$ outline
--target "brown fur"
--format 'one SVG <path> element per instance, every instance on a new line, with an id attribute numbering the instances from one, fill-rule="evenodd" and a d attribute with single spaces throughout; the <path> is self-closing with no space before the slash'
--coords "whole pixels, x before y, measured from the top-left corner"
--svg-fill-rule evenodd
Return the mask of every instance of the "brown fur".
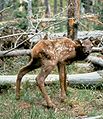
<path id="1" fill-rule="evenodd" d="M 32 70 L 41 67 L 41 71 L 37 77 L 36 80 L 38 84 L 38 86 L 44 97 L 47 103 L 47 106 L 50 107 L 54 107 L 54 105 L 52 102 L 45 89 L 44 84 L 45 79 L 50 73 L 54 68 L 56 66 L 58 66 L 59 77 L 60 81 L 61 93 L 61 98 L 62 102 L 65 98 L 66 96 L 66 70 L 65 68 L 66 64 L 69 64 L 74 61 L 78 60 L 82 60 L 86 58 L 90 53 L 92 46 L 92 44 L 90 40 L 86 40 L 82 42 L 77 40 L 76 41 L 72 41 L 72 40 L 65 37 L 64 38 L 60 38 L 55 40 L 42 40 L 37 43 L 33 48 L 31 54 L 31 60 L 28 65 L 21 68 L 17 76 L 16 87 L 16 96 L 18 100 L 20 97 L 20 85 L 22 77 L 27 73 Z"/>

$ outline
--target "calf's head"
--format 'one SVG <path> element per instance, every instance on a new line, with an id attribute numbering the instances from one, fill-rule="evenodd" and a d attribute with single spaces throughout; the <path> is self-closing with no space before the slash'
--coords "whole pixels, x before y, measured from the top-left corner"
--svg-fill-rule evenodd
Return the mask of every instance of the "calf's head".
<path id="1" fill-rule="evenodd" d="M 82 43 L 82 48 L 84 53 L 88 55 L 91 53 L 93 45 L 91 41 L 87 39 L 88 40 L 84 40 Z"/>
<path id="2" fill-rule="evenodd" d="M 93 45 L 91 41 L 87 39 L 85 40 L 78 40 L 77 43 L 78 41 L 76 50 L 77 52 L 77 59 L 79 60 L 83 60 L 84 59 L 91 53 Z"/>

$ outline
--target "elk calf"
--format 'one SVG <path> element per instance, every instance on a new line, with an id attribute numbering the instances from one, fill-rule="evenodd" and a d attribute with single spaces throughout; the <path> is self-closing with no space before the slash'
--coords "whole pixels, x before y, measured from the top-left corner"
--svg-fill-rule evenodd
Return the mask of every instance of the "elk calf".
<path id="1" fill-rule="evenodd" d="M 45 88 L 44 85 L 45 78 L 47 77 L 54 68 L 56 65 L 58 68 L 60 82 L 61 92 L 61 100 L 64 100 L 66 97 L 66 70 L 65 68 L 66 64 L 69 64 L 73 62 L 73 61 L 80 60 L 84 60 L 90 53 L 92 48 L 92 44 L 90 40 L 85 40 L 81 42 L 82 41 L 78 40 L 72 41 L 71 39 L 64 37 L 62 38 L 61 38 L 53 40 L 42 40 L 37 43 L 33 48 L 31 54 L 31 60 L 28 65 L 27 65 L 20 69 L 20 70 L 17 76 L 16 85 L 16 96 L 18 100 L 20 97 L 20 85 L 22 77 L 27 73 L 33 70 L 33 69 L 37 69 L 37 68 L 41 67 L 41 70 L 39 74 L 36 78 L 37 83 L 40 90 L 47 103 L 47 106 L 50 107 L 54 107 L 54 105 L 51 100 L 47 93 Z"/>

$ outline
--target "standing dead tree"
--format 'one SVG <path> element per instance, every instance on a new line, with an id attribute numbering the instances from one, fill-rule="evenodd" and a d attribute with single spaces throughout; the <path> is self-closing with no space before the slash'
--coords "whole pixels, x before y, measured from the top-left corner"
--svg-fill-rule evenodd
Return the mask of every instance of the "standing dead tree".
<path id="1" fill-rule="evenodd" d="M 57 0 L 54 0 L 54 15 L 57 14 Z"/>
<path id="2" fill-rule="evenodd" d="M 2 9 L 4 9 L 4 5 L 5 1 L 0 0 L 0 11 L 4 10 Z M 0 13 L 0 21 L 2 21 L 2 12 L 1 12 Z"/>
<path id="3" fill-rule="evenodd" d="M 62 16 L 63 4 L 63 0 L 60 0 L 60 12 Z"/>
<path id="4" fill-rule="evenodd" d="M 80 0 L 68 0 L 68 15 L 67 28 L 67 37 L 68 37 L 72 39 L 77 39 L 78 22 L 77 24 L 77 22 L 80 17 Z"/>

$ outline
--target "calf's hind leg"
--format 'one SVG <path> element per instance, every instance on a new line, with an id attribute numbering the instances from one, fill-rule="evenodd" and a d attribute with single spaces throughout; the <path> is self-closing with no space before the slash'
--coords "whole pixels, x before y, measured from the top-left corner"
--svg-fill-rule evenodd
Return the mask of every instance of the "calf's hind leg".
<path id="1" fill-rule="evenodd" d="M 46 91 L 44 84 L 45 79 L 53 69 L 55 67 L 53 66 L 49 66 L 45 67 L 46 66 L 42 67 L 40 74 L 37 76 L 36 80 L 38 84 L 38 86 L 41 92 L 47 103 L 47 107 L 55 107 L 55 106 L 52 102 Z"/>
<path id="2" fill-rule="evenodd" d="M 16 81 L 16 99 L 19 99 L 20 97 L 20 86 L 22 78 L 25 74 L 31 71 L 35 68 L 34 66 L 34 62 L 32 58 L 28 65 L 25 66 L 21 68 L 19 72 L 18 73 Z"/>

